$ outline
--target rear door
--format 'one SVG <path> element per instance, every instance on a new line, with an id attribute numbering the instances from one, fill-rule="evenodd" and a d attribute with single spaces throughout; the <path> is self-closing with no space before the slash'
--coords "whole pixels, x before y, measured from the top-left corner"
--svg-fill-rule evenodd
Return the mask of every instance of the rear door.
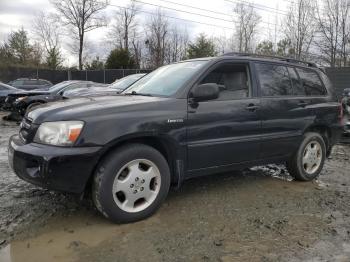
<path id="1" fill-rule="evenodd" d="M 258 115 L 259 99 L 256 97 L 254 81 L 251 80 L 251 72 L 249 63 L 234 63 L 224 62 L 216 65 L 213 69 L 203 76 L 197 84 L 212 83 L 218 84 L 220 88 L 220 95 L 216 100 L 204 101 L 193 104 L 189 101 L 188 108 L 187 134 L 188 142 L 188 169 L 191 171 L 207 168 L 224 166 L 254 160 L 258 157 L 259 153 L 260 143 L 259 139 L 260 133 L 260 120 Z"/>
<path id="2" fill-rule="evenodd" d="M 306 126 L 310 125 L 313 121 L 310 97 L 305 96 L 305 92 L 298 75 L 294 67 L 276 63 L 256 62 L 255 67 L 256 72 L 260 89 L 261 101 L 261 109 L 259 112 L 262 122 L 262 131 L 260 159 L 266 159 L 280 157 L 284 157 L 289 155 L 296 150 L 301 141 L 303 132 Z"/>

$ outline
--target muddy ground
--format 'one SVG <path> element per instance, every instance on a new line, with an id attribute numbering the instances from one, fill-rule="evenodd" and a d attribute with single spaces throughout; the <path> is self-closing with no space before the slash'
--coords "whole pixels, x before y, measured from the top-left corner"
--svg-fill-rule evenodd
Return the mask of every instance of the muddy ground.
<path id="1" fill-rule="evenodd" d="M 0 261 L 170 261 L 350 261 L 350 147 L 346 145 L 337 145 L 318 181 L 304 183 L 293 181 L 282 166 L 256 167 L 245 171 L 200 178 L 187 181 L 179 191 L 172 190 L 165 203 L 156 215 L 146 220 L 132 224 L 116 225 L 110 223 L 99 215 L 88 200 L 80 200 L 74 196 L 51 192 L 34 186 L 18 179 L 9 168 L 7 162 L 7 144 L 9 136 L 18 132 L 18 125 L 0 120 Z"/>

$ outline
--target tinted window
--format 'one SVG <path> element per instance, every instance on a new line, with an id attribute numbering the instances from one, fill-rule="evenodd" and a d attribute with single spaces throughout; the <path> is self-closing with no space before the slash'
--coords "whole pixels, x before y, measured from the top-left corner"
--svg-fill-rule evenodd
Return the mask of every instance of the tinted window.
<path id="1" fill-rule="evenodd" d="M 231 100 L 236 99 L 245 98 L 249 96 L 249 80 L 247 72 L 247 66 L 245 65 L 225 64 L 220 66 L 211 72 L 202 80 L 200 84 L 211 83 L 216 83 L 219 87 L 220 91 L 219 96 L 217 100 Z"/>
<path id="2" fill-rule="evenodd" d="M 38 80 L 38 84 L 41 85 L 46 85 L 49 83 L 44 80 Z"/>
<path id="3" fill-rule="evenodd" d="M 12 84 L 13 86 L 22 85 L 24 84 L 24 81 L 22 80 L 16 80 L 12 82 Z"/>
<path id="4" fill-rule="evenodd" d="M 257 63 L 256 65 L 257 73 L 259 78 L 261 90 L 261 96 L 279 96 L 292 95 L 292 90 L 291 81 L 286 67 L 278 65 L 262 63 Z"/>
<path id="5" fill-rule="evenodd" d="M 292 82 L 293 88 L 293 95 L 296 95 L 305 96 L 305 90 L 303 86 L 297 73 L 296 72 L 295 68 L 288 67 L 288 70 L 290 78 Z"/>
<path id="6" fill-rule="evenodd" d="M 38 81 L 36 80 L 24 80 L 24 85 L 37 85 L 38 83 Z"/>
<path id="7" fill-rule="evenodd" d="M 315 71 L 300 68 L 296 68 L 306 93 L 306 95 L 312 96 L 325 95 L 326 91 L 318 75 Z"/>

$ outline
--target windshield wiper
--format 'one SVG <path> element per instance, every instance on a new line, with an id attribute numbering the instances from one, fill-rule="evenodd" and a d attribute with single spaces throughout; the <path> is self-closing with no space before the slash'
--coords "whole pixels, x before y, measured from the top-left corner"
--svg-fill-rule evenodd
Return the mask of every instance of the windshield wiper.
<path id="1" fill-rule="evenodd" d="M 153 95 L 152 94 L 144 93 L 139 93 L 135 91 L 130 92 L 132 93 L 125 93 L 125 95 L 134 95 L 143 96 L 147 96 L 152 97 Z"/>

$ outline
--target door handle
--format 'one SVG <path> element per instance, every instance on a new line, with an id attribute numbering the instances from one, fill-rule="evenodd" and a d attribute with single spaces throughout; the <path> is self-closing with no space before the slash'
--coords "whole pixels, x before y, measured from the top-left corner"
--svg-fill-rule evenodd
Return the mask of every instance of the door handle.
<path id="1" fill-rule="evenodd" d="M 246 108 L 246 110 L 251 111 L 255 111 L 260 107 L 258 106 L 253 104 L 249 104 Z"/>

